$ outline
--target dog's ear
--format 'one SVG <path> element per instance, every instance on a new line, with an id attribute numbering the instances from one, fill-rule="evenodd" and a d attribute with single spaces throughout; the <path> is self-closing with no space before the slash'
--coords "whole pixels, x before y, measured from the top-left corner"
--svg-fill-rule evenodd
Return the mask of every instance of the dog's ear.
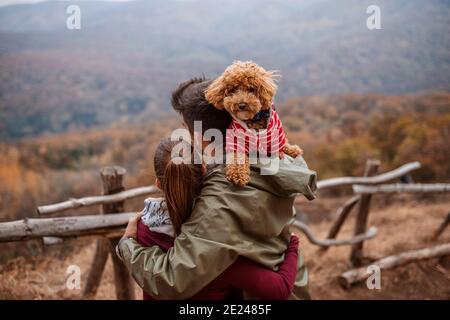
<path id="1" fill-rule="evenodd" d="M 222 110 L 224 107 L 223 101 L 225 96 L 225 88 L 223 84 L 223 76 L 220 76 L 211 83 L 205 91 L 205 97 L 208 102 L 212 104 L 216 108 L 220 110 Z"/>
<path id="2" fill-rule="evenodd" d="M 258 78 L 259 80 L 258 86 L 259 84 L 260 97 L 265 107 L 270 108 L 273 98 L 275 95 L 277 91 L 277 86 L 276 81 L 280 78 L 279 74 L 275 71 L 268 71 L 264 70 L 263 73 L 263 77 Z"/>

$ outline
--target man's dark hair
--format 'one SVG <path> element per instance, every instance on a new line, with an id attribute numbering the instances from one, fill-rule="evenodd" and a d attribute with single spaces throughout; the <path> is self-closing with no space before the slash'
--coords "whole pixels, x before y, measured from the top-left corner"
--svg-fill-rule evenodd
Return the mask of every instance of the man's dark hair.
<path id="1" fill-rule="evenodd" d="M 211 104 L 206 101 L 204 92 L 211 82 L 203 77 L 198 78 L 193 78 L 180 84 L 173 92 L 171 102 L 174 109 L 182 115 L 183 119 L 189 130 L 192 134 L 194 131 L 194 121 L 202 121 L 202 134 L 207 130 L 213 128 L 220 130 L 225 138 L 226 131 L 232 120 L 230 114 L 224 110 L 218 110 Z"/>

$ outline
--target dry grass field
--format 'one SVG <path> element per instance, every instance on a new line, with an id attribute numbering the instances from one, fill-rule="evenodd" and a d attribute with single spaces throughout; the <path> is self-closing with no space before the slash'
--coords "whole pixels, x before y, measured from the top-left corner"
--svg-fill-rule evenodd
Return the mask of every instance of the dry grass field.
<path id="1" fill-rule="evenodd" d="M 310 290 L 314 299 L 450 299 L 450 258 L 436 259 L 409 264 L 392 270 L 382 271 L 381 278 L 381 290 L 368 290 L 364 282 L 349 289 L 342 289 L 337 280 L 337 276 L 350 268 L 348 261 L 350 251 L 349 247 L 334 247 L 323 253 L 317 247 L 310 244 L 301 234 L 301 252 L 305 257 L 310 276 Z M 370 214 L 369 225 L 378 227 L 379 235 L 365 243 L 364 251 L 368 259 L 374 259 L 412 249 L 416 249 L 450 241 L 450 230 L 446 230 L 437 241 L 430 241 L 430 236 L 450 209 L 450 200 L 443 195 L 425 198 L 401 195 L 375 196 Z M 65 285 L 67 277 L 66 271 L 69 266 L 75 264 L 81 268 L 82 276 L 81 287 L 83 287 L 95 247 L 93 238 L 71 240 L 60 246 L 48 247 L 34 257 L 20 257 L 11 260 L 0 268 L 0 299 L 80 299 L 82 290 L 68 290 Z M 311 202 L 301 201 L 298 209 L 303 212 L 302 216 L 309 218 L 309 224 L 319 238 L 325 237 L 334 216 L 334 209 L 345 201 L 345 197 L 319 198 Z M 115 295 L 111 260 L 108 261 L 96 299 L 114 299 Z M 352 233 L 354 221 L 352 215 L 344 226 L 339 238 L 349 237 Z M 136 297 L 140 297 L 140 291 L 136 286 Z"/>

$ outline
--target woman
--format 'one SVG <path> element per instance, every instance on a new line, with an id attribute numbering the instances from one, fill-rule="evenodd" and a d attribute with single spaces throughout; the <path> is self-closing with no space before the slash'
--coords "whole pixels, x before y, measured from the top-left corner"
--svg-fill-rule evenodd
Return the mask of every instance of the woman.
<path id="1" fill-rule="evenodd" d="M 131 220 L 123 237 L 134 237 L 142 246 L 150 246 L 157 245 L 166 252 L 173 244 L 174 238 L 180 233 L 182 224 L 188 219 L 202 185 L 202 177 L 206 168 L 200 164 L 193 164 L 192 156 L 188 156 L 181 154 L 174 154 L 178 157 L 173 158 L 173 148 L 183 142 L 174 142 L 167 139 L 161 141 L 155 152 L 154 163 L 156 178 L 156 185 L 163 191 L 164 197 L 159 199 L 146 199 L 144 211 Z M 285 253 L 285 259 L 280 265 L 277 273 L 247 258 L 240 257 L 217 278 L 190 299 L 242 299 L 242 291 L 261 299 L 287 299 L 293 288 L 297 270 L 298 248 L 298 240 L 297 236 L 292 236 L 290 243 Z M 143 292 L 144 299 L 154 299 L 148 294 Z M 181 150 L 190 150 L 190 146 L 185 145 Z"/>

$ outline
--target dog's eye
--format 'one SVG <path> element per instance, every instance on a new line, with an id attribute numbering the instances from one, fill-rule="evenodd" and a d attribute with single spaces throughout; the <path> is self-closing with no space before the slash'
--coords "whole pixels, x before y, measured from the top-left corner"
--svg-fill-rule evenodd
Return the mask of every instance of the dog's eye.
<path id="1" fill-rule="evenodd" d="M 232 95 L 237 91 L 238 87 L 230 87 L 232 88 L 228 88 L 226 91 L 226 95 Z"/>
<path id="2" fill-rule="evenodd" d="M 254 93 L 255 92 L 255 88 L 253 87 L 249 87 L 248 90 L 249 92 Z"/>

